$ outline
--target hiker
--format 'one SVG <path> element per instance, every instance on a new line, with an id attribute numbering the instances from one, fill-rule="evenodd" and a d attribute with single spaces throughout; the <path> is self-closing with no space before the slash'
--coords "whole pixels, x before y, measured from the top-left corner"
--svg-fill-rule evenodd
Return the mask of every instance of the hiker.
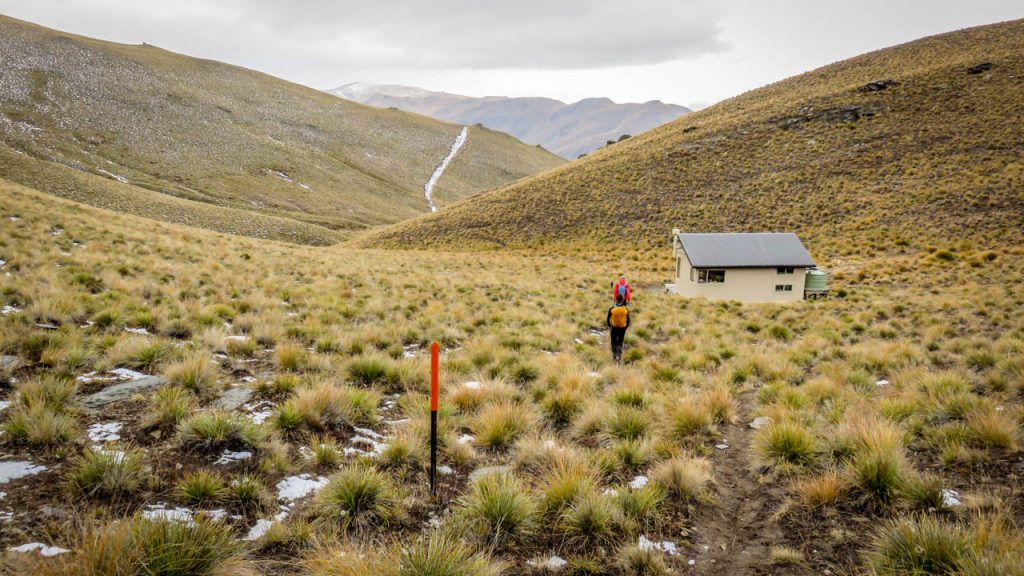
<path id="1" fill-rule="evenodd" d="M 623 305 L 627 306 L 631 303 L 632 297 L 630 285 L 628 284 L 624 275 L 621 275 L 618 282 L 613 284 L 613 299 L 616 299 L 620 295 L 624 298 Z"/>
<path id="2" fill-rule="evenodd" d="M 617 363 L 621 362 L 623 344 L 626 331 L 630 324 L 630 313 L 625 304 L 625 296 L 621 294 L 616 294 L 615 298 L 616 304 L 609 309 L 607 317 L 607 324 L 610 328 L 611 332 L 611 345 L 613 360 Z"/>

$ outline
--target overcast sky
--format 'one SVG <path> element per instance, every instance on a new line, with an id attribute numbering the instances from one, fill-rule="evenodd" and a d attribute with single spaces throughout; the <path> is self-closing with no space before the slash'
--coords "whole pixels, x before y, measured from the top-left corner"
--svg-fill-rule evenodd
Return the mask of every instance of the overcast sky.
<path id="1" fill-rule="evenodd" d="M 149 43 L 178 52 L 242 65 L 323 90 L 354 81 L 402 84 L 471 95 L 547 96 L 569 101 L 591 96 L 606 96 L 620 102 L 658 100 L 700 107 L 780 79 L 871 50 L 954 29 L 1024 17 L 1024 3 L 1019 0 L 497 0 L 172 0 L 0 0 L 0 13 L 70 32 L 126 43 Z"/>

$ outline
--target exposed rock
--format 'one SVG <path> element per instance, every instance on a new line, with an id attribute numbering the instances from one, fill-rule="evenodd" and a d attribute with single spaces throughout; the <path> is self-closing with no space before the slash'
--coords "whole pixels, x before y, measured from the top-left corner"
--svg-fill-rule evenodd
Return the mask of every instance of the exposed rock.
<path id="1" fill-rule="evenodd" d="M 470 473 L 469 478 L 469 482 L 475 482 L 481 478 L 490 474 L 501 474 L 508 473 L 512 470 L 509 466 L 503 465 L 498 465 L 494 466 L 488 466 L 479 468 Z"/>
<path id="2" fill-rule="evenodd" d="M 984 62 L 971 67 L 967 69 L 968 74 L 980 74 L 986 72 L 990 70 L 994 67 L 994 64 L 990 62 Z"/>
<path id="3" fill-rule="evenodd" d="M 90 408 L 97 408 L 112 403 L 127 400 L 136 393 L 145 392 L 167 384 L 161 376 L 147 376 L 108 387 L 82 399 L 83 406 Z"/>
<path id="4" fill-rule="evenodd" d="M 24 364 L 20 357 L 8 355 L 0 355 L 0 371 L 13 371 L 22 367 Z"/>
<path id="5" fill-rule="evenodd" d="M 763 428 L 771 423 L 771 418 L 766 416 L 761 416 L 754 419 L 749 425 L 750 428 L 758 430 Z"/>
<path id="6" fill-rule="evenodd" d="M 858 91 L 863 92 L 873 92 L 882 91 L 894 86 L 898 86 L 900 83 L 893 80 L 882 80 L 870 82 L 858 88 Z"/>
<path id="7" fill-rule="evenodd" d="M 254 391 L 251 388 L 239 386 L 228 390 L 220 397 L 213 402 L 213 407 L 229 411 L 233 411 L 238 410 L 241 406 L 250 401 Z"/>

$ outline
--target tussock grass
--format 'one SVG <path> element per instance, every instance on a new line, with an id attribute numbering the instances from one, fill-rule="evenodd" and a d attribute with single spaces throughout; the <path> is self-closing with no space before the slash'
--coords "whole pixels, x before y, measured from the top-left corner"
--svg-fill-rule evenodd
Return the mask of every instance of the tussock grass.
<path id="1" fill-rule="evenodd" d="M 393 481 L 384 473 L 370 467 L 351 465 L 344 468 L 331 477 L 326 487 L 318 494 L 317 503 L 324 517 L 338 523 L 345 529 L 352 528 L 385 527 L 390 523 L 400 520 L 404 512 L 401 496 Z"/>
<path id="2" fill-rule="evenodd" d="M 539 528 L 538 517 L 538 507 L 533 497 L 514 475 L 506 473 L 492 473 L 483 476 L 473 483 L 468 493 L 460 499 L 459 512 L 469 524 L 474 535 L 489 548 L 499 550 L 516 543 L 524 542 L 531 538 Z"/>
<path id="3" fill-rule="evenodd" d="M 708 460 L 701 458 L 688 458 L 684 457 L 665 461 L 656 466 L 651 473 L 651 481 L 661 488 L 671 498 L 686 502 L 698 501 L 706 496 L 709 484 L 712 480 L 712 468 Z"/>
<path id="4" fill-rule="evenodd" d="M 241 547 L 227 525 L 214 522 L 191 522 L 155 521 L 137 517 L 122 521 L 115 521 L 85 533 L 81 545 L 73 553 L 59 556 L 36 567 L 36 573 L 44 575 L 73 574 L 85 576 L 97 576 L 115 574 L 192 574 L 198 576 L 216 576 L 226 574 L 237 574 L 241 576 L 253 576 L 258 573 L 252 565 L 241 557 Z"/>
<path id="5" fill-rule="evenodd" d="M 378 419 L 377 409 L 381 396 L 376 391 L 323 382 L 298 390 L 295 395 L 278 409 L 275 422 L 282 431 L 290 431 L 301 429 L 317 431 L 337 430 L 347 426 L 363 426 L 375 424 Z"/>
<path id="6" fill-rule="evenodd" d="M 68 480 L 71 488 L 91 497 L 115 497 L 119 495 L 133 493 L 141 487 L 144 479 L 144 452 L 138 449 L 129 449 L 121 451 L 111 451 L 87 449 L 76 462 Z"/>
<path id="7" fill-rule="evenodd" d="M 187 356 L 181 360 L 166 366 L 164 370 L 164 377 L 171 383 L 190 391 L 200 397 L 209 397 L 215 392 L 217 387 L 218 371 L 217 366 L 206 352 L 199 352 Z"/>
<path id="8" fill-rule="evenodd" d="M 509 447 L 519 436 L 531 429 L 537 419 L 535 412 L 527 406 L 508 402 L 489 405 L 481 409 L 474 419 L 472 428 L 476 436 L 476 443 L 485 448 L 495 450 Z"/>
<path id="9" fill-rule="evenodd" d="M 177 483 L 177 494 L 182 501 L 188 503 L 205 503 L 220 500 L 226 492 L 223 479 L 219 473 L 203 470 L 198 470 L 187 474 Z"/>
<path id="10" fill-rule="evenodd" d="M 178 426 L 178 439 L 185 448 L 206 451 L 212 451 L 217 449 L 242 447 L 253 448 L 258 446 L 266 437 L 265 432 L 259 427 L 247 421 L 236 415 L 217 411 L 209 411 L 196 414 L 181 421 Z"/>

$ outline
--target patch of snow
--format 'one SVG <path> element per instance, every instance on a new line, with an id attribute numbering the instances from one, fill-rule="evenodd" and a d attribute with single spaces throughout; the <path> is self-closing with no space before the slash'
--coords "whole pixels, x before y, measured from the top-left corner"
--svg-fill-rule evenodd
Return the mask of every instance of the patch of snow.
<path id="1" fill-rule="evenodd" d="M 641 489 L 647 485 L 649 481 L 648 477 L 642 475 L 638 475 L 629 483 L 629 487 L 636 490 Z"/>
<path id="2" fill-rule="evenodd" d="M 468 381 L 463 383 L 463 387 L 470 389 L 478 389 L 481 387 L 481 383 L 476 381 Z"/>
<path id="3" fill-rule="evenodd" d="M 248 459 L 252 457 L 253 453 L 249 451 L 244 451 L 234 452 L 226 449 L 214 464 L 215 465 L 224 465 Z"/>
<path id="4" fill-rule="evenodd" d="M 431 212 L 437 212 L 437 207 L 432 195 L 434 187 L 444 172 L 451 161 L 466 141 L 468 134 L 468 127 L 463 127 L 460 133 L 456 138 L 450 150 L 439 165 L 435 169 L 425 185 L 424 190 L 425 198 L 430 208 Z"/>
<path id="5" fill-rule="evenodd" d="M 383 435 L 378 433 L 370 429 L 357 427 L 353 427 L 353 429 L 356 433 L 378 440 L 383 440 L 387 438 Z"/>
<path id="6" fill-rule="evenodd" d="M 721 444 L 717 444 L 716 443 L 715 448 L 721 450 L 725 450 L 729 448 L 728 444 L 722 443 Z"/>
<path id="7" fill-rule="evenodd" d="M 147 506 L 143 511 L 143 517 L 152 520 L 161 520 L 190 523 L 194 520 L 194 515 L 191 509 L 182 507 L 168 508 L 163 504 L 160 503 Z"/>
<path id="8" fill-rule="evenodd" d="M 9 305 L 5 305 L 0 311 L 4 315 L 20 312 L 22 309 Z"/>
<path id="9" fill-rule="evenodd" d="M 13 513 L 6 511 L 0 511 L 0 523 L 10 523 L 13 519 Z"/>
<path id="10" fill-rule="evenodd" d="M 116 180 L 122 183 L 128 183 L 128 179 L 119 175 L 112 173 L 101 168 L 97 168 L 98 172 L 108 177 Z"/>
<path id="11" fill-rule="evenodd" d="M 245 541 L 255 541 L 263 537 L 274 523 L 272 520 L 259 519 L 250 529 L 247 535 L 242 539 Z"/>
<path id="12" fill-rule="evenodd" d="M 313 477 L 307 473 L 300 475 L 287 477 L 280 481 L 276 486 L 278 493 L 278 499 L 289 502 L 293 502 L 310 494 L 314 493 L 324 487 L 327 483 L 328 479 L 324 477 Z"/>
<path id="13" fill-rule="evenodd" d="M 131 333 L 143 335 L 148 335 L 151 333 L 147 329 L 142 327 L 138 328 L 125 327 L 124 330 Z"/>
<path id="14" fill-rule="evenodd" d="M 960 494 L 958 491 L 950 489 L 943 489 L 942 492 L 943 502 L 945 506 L 949 507 L 953 507 L 961 505 Z"/>
<path id="15" fill-rule="evenodd" d="M 149 376 L 147 375 L 130 369 L 122 368 L 116 368 L 107 372 L 112 374 L 122 379 L 133 380 L 143 378 Z"/>
<path id="16" fill-rule="evenodd" d="M 248 336 L 238 335 L 229 335 L 224 338 L 224 340 L 235 341 L 244 341 L 248 340 Z"/>
<path id="17" fill-rule="evenodd" d="M 28 461 L 0 461 L 0 485 L 16 479 L 38 474 L 46 470 L 46 466 L 36 465 Z"/>
<path id="18" fill-rule="evenodd" d="M 643 535 L 639 535 L 638 547 L 642 550 L 655 550 L 663 552 L 672 556 L 678 555 L 678 550 L 676 544 L 670 541 L 655 542 L 648 539 Z"/>
<path id="19" fill-rule="evenodd" d="M 97 423 L 89 426 L 86 432 L 89 439 L 92 443 L 99 444 L 120 440 L 119 433 L 124 425 L 119 422 L 110 422 L 108 423 Z"/>
<path id="20" fill-rule="evenodd" d="M 7 401 L 0 401 L 0 412 L 1 412 L 5 410 L 9 407 L 10 403 Z"/>
<path id="21" fill-rule="evenodd" d="M 475 439 L 475 437 L 469 434 L 462 434 L 457 440 L 458 444 L 463 444 L 472 443 Z"/>
<path id="22" fill-rule="evenodd" d="M 18 216 L 10 216 L 9 219 L 10 221 L 14 221 L 15 222 L 20 220 L 21 218 Z"/>
<path id="23" fill-rule="evenodd" d="M 555 555 L 542 562 L 538 562 L 534 560 L 527 561 L 527 564 L 533 566 L 537 566 L 555 571 L 560 570 L 568 564 L 566 560 L 556 555 Z"/>
<path id="24" fill-rule="evenodd" d="M 444 465 L 441 466 L 436 470 L 443 475 L 451 475 L 455 473 L 455 472 L 451 467 Z"/>
<path id="25" fill-rule="evenodd" d="M 890 384 L 889 380 L 881 379 L 875 382 L 876 386 L 883 387 L 888 385 Z"/>
<path id="26" fill-rule="evenodd" d="M 273 410 L 262 410 L 264 411 L 254 412 L 249 414 L 248 417 L 253 423 L 257 424 L 261 424 L 268 420 L 273 414 Z"/>
<path id="27" fill-rule="evenodd" d="M 49 546 L 45 544 L 37 542 L 33 542 L 14 547 L 9 548 L 9 551 L 17 553 L 28 553 L 38 551 L 41 556 L 46 557 L 51 557 L 71 551 L 64 548 L 53 546 Z"/>
<path id="28" fill-rule="evenodd" d="M 53 228 L 51 234 L 54 236 L 60 236 L 64 231 L 62 227 L 57 226 Z"/>
<path id="29" fill-rule="evenodd" d="M 215 521 L 220 521 L 224 519 L 228 514 L 225 509 L 213 509 L 215 510 L 204 511 L 200 512 L 204 515 Z"/>

